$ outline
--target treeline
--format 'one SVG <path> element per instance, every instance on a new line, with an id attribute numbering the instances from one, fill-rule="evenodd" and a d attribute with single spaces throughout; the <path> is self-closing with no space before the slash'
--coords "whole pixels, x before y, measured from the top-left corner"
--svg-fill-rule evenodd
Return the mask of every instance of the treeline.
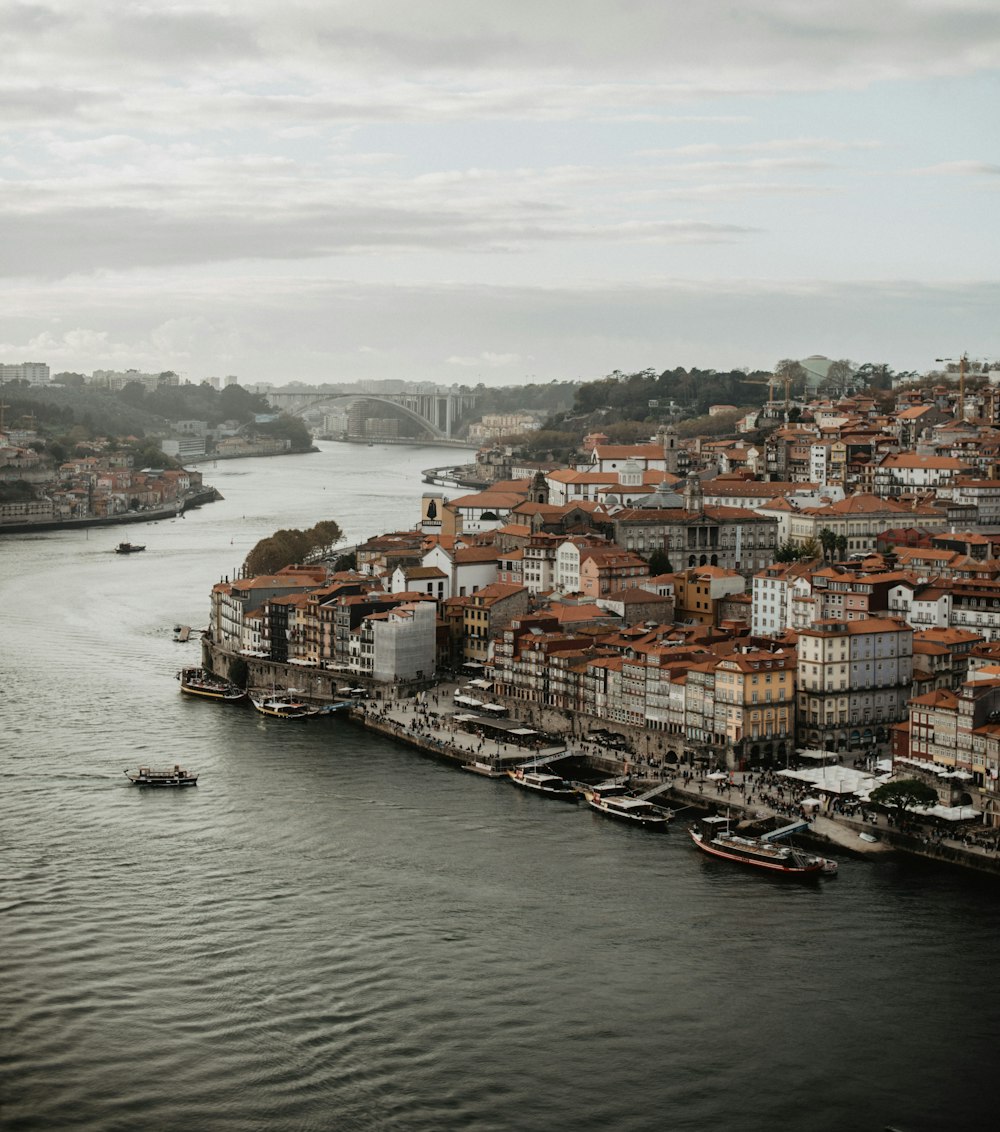
<path id="1" fill-rule="evenodd" d="M 280 529 L 267 538 L 259 541 L 246 557 L 243 566 L 244 573 L 249 576 L 272 574 L 287 566 L 303 563 L 330 555 L 343 536 L 338 523 L 332 520 L 320 522 L 308 530 L 292 529 Z"/>
<path id="2" fill-rule="evenodd" d="M 24 382 L 10 382 L 3 385 L 4 419 L 9 425 L 37 430 L 52 454 L 61 460 L 78 445 L 103 437 L 122 447 L 155 448 L 144 442 L 148 436 L 167 433 L 175 420 L 201 420 L 211 427 L 233 421 L 249 434 L 288 439 L 296 451 L 308 450 L 313 439 L 301 419 L 283 415 L 272 421 L 255 424 L 255 415 L 274 415 L 265 398 L 233 384 L 220 391 L 208 385 L 161 386 L 152 391 L 135 382 L 116 392 L 72 382 L 67 385 L 34 386 Z"/>

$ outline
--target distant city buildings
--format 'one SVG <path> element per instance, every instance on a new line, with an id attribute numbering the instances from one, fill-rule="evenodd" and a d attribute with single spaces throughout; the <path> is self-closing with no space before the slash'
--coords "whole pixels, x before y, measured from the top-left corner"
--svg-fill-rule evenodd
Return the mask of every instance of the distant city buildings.
<path id="1" fill-rule="evenodd" d="M 13 381 L 26 381 L 31 384 L 37 385 L 48 384 L 50 380 L 50 369 L 48 364 L 39 362 L 22 362 L 14 364 L 0 364 L 0 382 Z"/>

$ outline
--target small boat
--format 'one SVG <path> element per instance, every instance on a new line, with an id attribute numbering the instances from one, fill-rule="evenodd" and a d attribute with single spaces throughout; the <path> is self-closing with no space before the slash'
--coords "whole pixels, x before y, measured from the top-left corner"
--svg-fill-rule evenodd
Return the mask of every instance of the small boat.
<path id="1" fill-rule="evenodd" d="M 781 845 L 763 838 L 738 835 L 730 831 L 728 818 L 708 817 L 702 819 L 700 824 L 689 827 L 689 833 L 696 846 L 707 854 L 775 873 L 795 876 L 836 875 L 838 866 L 835 861 L 802 850 L 790 845 Z"/>
<path id="2" fill-rule="evenodd" d="M 229 681 L 220 678 L 200 667 L 184 667 L 176 674 L 181 683 L 181 692 L 212 699 L 234 702 L 242 699 L 247 695 L 245 691 Z"/>
<path id="3" fill-rule="evenodd" d="M 496 764 L 483 761 L 474 761 L 467 764 L 463 764 L 462 769 L 468 771 L 490 778 L 500 778 L 505 777 L 507 772 Z"/>
<path id="4" fill-rule="evenodd" d="M 269 716 L 286 719 L 302 719 L 319 714 L 319 709 L 304 702 L 274 693 L 270 695 L 258 692 L 250 692 L 249 697 L 255 709 L 262 714 Z"/>
<path id="5" fill-rule="evenodd" d="M 547 796 L 576 803 L 579 798 L 578 792 L 569 781 L 555 774 L 539 771 L 525 771 L 521 769 L 516 769 L 508 772 L 509 777 L 515 786 Z"/>
<path id="6" fill-rule="evenodd" d="M 665 830 L 673 814 L 641 798 L 632 795 L 616 793 L 612 794 L 595 790 L 585 796 L 591 808 L 606 816 L 646 827 Z"/>
<path id="7" fill-rule="evenodd" d="M 860 840 L 870 844 L 878 843 L 878 837 L 868 832 L 863 831 L 858 834 Z"/>
<path id="8" fill-rule="evenodd" d="M 119 554 L 130 554 L 145 551 L 145 545 L 134 544 L 129 542 L 120 542 L 115 549 L 115 552 Z"/>
<path id="9" fill-rule="evenodd" d="M 147 786 L 174 787 L 197 786 L 198 776 L 176 765 L 172 769 L 162 770 L 152 769 L 148 767 L 139 767 L 137 771 L 124 770 L 126 776 L 134 785 Z"/>

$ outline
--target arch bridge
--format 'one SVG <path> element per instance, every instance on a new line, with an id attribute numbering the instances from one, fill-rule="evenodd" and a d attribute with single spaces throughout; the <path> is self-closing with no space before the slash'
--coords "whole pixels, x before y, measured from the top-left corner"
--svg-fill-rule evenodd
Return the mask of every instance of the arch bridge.
<path id="1" fill-rule="evenodd" d="M 274 392 L 267 394 L 268 401 L 275 408 L 287 413 L 300 416 L 313 409 L 338 407 L 343 408 L 362 402 L 390 405 L 396 412 L 420 425 L 428 437 L 435 439 L 452 439 L 455 427 L 465 413 L 475 406 L 476 394 L 449 389 L 444 392 L 408 392 L 392 394 L 358 393 Z"/>

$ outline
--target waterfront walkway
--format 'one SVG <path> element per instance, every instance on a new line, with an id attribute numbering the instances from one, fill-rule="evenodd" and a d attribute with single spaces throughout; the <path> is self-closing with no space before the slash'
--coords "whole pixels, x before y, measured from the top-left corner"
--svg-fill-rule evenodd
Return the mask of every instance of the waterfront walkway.
<path id="1" fill-rule="evenodd" d="M 830 798 L 821 807 L 802 805 L 811 788 L 767 770 L 715 772 L 685 762 L 668 766 L 655 757 L 640 757 L 592 742 L 567 739 L 547 744 L 545 752 L 575 755 L 604 774 L 630 774 L 638 790 L 657 784 L 669 784 L 669 796 L 676 808 L 729 811 L 735 818 L 761 820 L 805 818 L 810 822 L 808 835 L 856 855 L 875 857 L 900 850 L 924 858 L 1000 874 L 1000 852 L 995 839 L 977 835 L 947 836 L 949 831 L 913 820 L 905 829 L 894 818 L 859 803 Z M 538 758 L 544 737 L 530 747 L 463 729 L 452 699 L 459 685 L 445 682 L 415 698 L 400 697 L 362 701 L 352 713 L 352 719 L 425 752 L 463 765 L 472 762 L 495 763 L 506 768 Z M 878 840 L 862 839 L 861 833 Z"/>

